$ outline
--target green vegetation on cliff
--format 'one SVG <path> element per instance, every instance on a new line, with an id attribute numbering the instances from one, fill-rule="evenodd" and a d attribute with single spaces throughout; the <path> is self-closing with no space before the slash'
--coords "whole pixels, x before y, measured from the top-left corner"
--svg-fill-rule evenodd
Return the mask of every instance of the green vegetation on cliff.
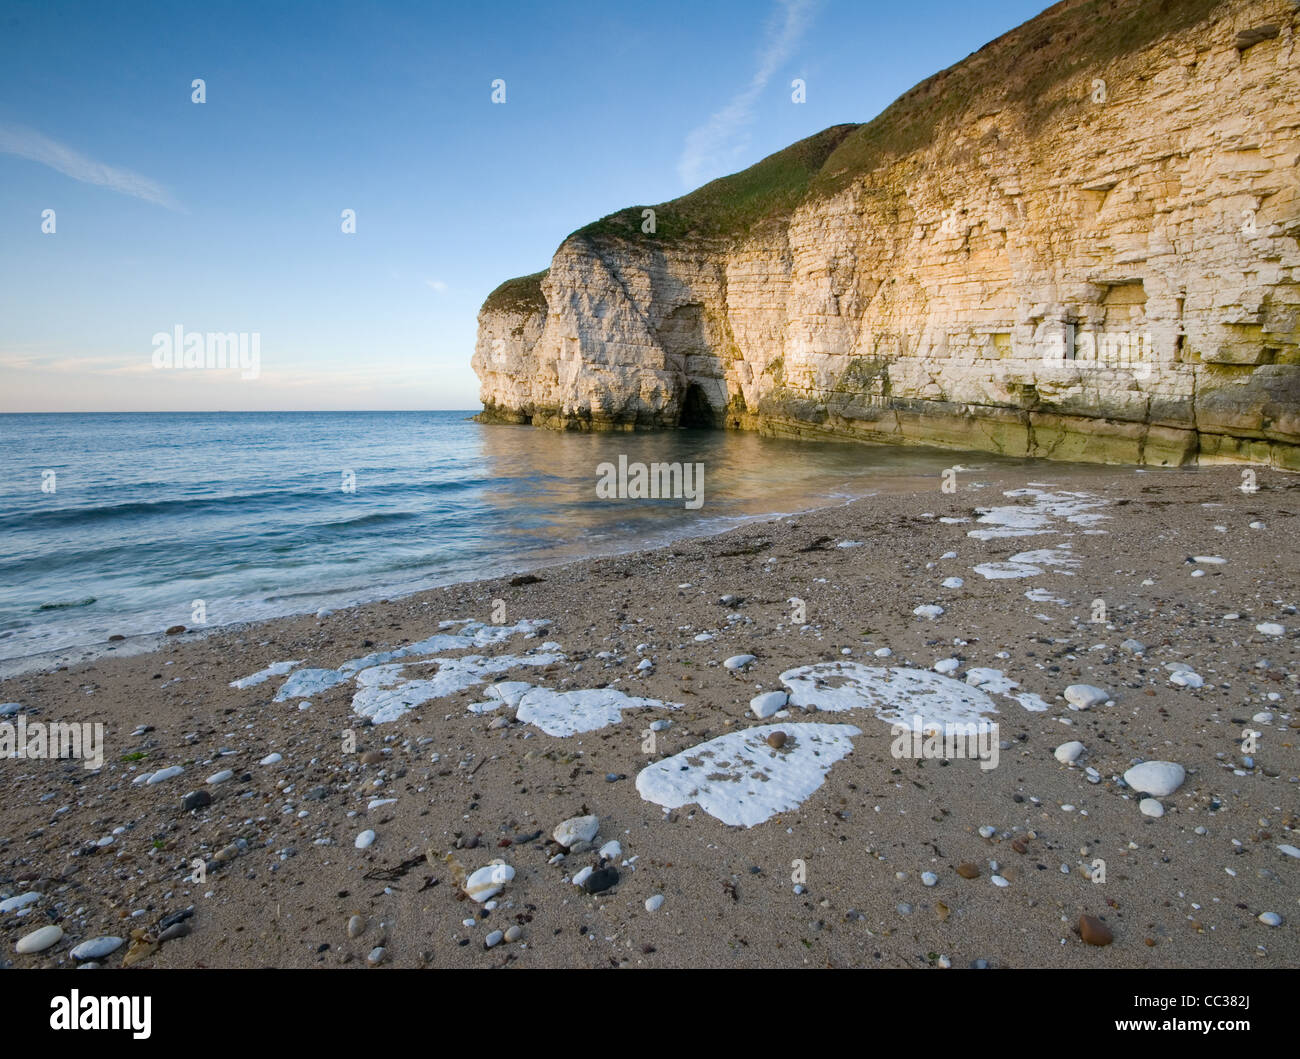
<path id="1" fill-rule="evenodd" d="M 482 307 L 482 311 L 501 311 L 519 313 L 535 312 L 545 308 L 546 304 L 540 285 L 550 269 L 546 269 L 533 274 L 505 281 L 489 294 Z"/>

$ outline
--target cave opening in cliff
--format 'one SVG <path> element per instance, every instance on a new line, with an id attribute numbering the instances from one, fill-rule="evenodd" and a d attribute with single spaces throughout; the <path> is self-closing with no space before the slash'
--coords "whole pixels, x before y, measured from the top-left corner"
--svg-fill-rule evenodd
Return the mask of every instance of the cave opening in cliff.
<path id="1" fill-rule="evenodd" d="M 701 386 L 693 383 L 687 389 L 681 401 L 678 425 L 683 428 L 692 429 L 715 429 L 719 427 L 718 416 L 705 394 Z"/>

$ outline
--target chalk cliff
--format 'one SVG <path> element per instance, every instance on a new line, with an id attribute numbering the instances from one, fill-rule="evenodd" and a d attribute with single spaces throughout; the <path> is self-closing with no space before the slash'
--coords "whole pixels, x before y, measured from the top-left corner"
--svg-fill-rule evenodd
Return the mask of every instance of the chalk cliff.
<path id="1" fill-rule="evenodd" d="M 1300 469 L 1300 7 L 1295 0 L 1066 0 L 913 89 L 869 124 L 836 126 L 675 201 L 654 206 L 654 232 L 641 205 L 607 217 L 567 237 L 544 273 L 507 282 L 489 296 L 481 311 L 473 366 L 480 379 L 484 419 L 587 430 L 696 425 L 814 438 L 858 438 L 1070 459 L 1161 464 L 1240 459 Z"/>

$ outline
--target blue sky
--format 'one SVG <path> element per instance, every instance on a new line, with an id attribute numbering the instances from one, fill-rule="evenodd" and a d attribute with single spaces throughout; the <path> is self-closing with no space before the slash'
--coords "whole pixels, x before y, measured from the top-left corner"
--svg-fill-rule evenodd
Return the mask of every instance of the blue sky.
<path id="1" fill-rule="evenodd" d="M 1036 14 L 1047 0 L 932 0 L 925 4 L 848 0 L 430 3 L 63 3 L 56 0 L 7 0 L 0 14 L 0 411 L 476 408 L 478 383 L 469 367 L 479 304 L 499 281 L 544 268 L 560 239 L 579 226 L 625 205 L 666 200 L 835 123 L 868 120 L 913 84 Z M 261 371 L 159 371 L 152 366 L 153 336 L 181 325 L 186 331 L 258 334 Z M 790 82 L 805 79 L 807 102 L 792 103 Z M 356 211 L 356 234 L 340 232 L 344 209 Z M 195 78 L 206 81 L 206 103 L 190 101 Z M 492 81 L 505 80 L 506 103 L 492 103 Z M 54 210 L 54 233 L 41 232 L 45 210 Z"/>

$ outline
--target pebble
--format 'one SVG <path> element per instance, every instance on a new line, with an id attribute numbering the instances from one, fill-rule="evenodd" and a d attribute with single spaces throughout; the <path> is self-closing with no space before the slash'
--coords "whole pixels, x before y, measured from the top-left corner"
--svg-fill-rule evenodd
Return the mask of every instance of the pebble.
<path id="1" fill-rule="evenodd" d="M 781 749 L 786 743 L 788 738 L 785 732 L 779 731 L 774 731 L 769 734 L 766 741 L 769 746 L 775 749 Z"/>
<path id="2" fill-rule="evenodd" d="M 32 891 L 0 901 L 0 914 L 5 914 L 25 907 L 39 900 L 42 894 Z"/>
<path id="3" fill-rule="evenodd" d="M 70 951 L 70 956 L 75 960 L 79 961 L 96 960 L 111 954 L 124 944 L 124 939 L 112 936 L 101 936 L 81 942 Z"/>
<path id="4" fill-rule="evenodd" d="M 350 917 L 347 924 L 347 933 L 350 938 L 355 938 L 359 937 L 365 932 L 367 925 L 366 918 L 358 914 Z"/>
<path id="5" fill-rule="evenodd" d="M 765 719 L 773 715 L 788 704 L 788 693 L 784 691 L 772 691 L 755 696 L 750 702 L 750 710 L 757 719 Z"/>
<path id="6" fill-rule="evenodd" d="M 586 893 L 591 894 L 599 893 L 609 889 L 618 883 L 620 876 L 616 868 L 609 866 L 592 871 L 583 882 L 582 887 Z"/>
<path id="7" fill-rule="evenodd" d="M 264 766 L 269 766 L 279 763 L 283 760 L 282 755 L 277 752 L 273 752 L 262 759 L 259 763 Z"/>
<path id="8" fill-rule="evenodd" d="M 1185 769 L 1177 763 L 1162 761 L 1146 761 L 1132 767 L 1123 774 L 1124 781 L 1130 788 L 1150 795 L 1155 798 L 1165 797 L 1172 794 L 1181 786 L 1185 779 Z"/>
<path id="9" fill-rule="evenodd" d="M 494 863 L 481 868 L 470 874 L 465 883 L 464 890 L 469 897 L 480 903 L 486 902 L 502 890 L 505 884 L 513 880 L 515 873 L 513 867 L 503 863 Z"/>
<path id="10" fill-rule="evenodd" d="M 964 580 L 960 577 L 953 576 L 945 579 L 942 583 L 942 587 L 953 589 L 963 588 L 964 584 Z"/>
<path id="11" fill-rule="evenodd" d="M 619 858 L 622 854 L 622 848 L 620 842 L 616 840 L 611 840 L 599 849 L 598 854 L 602 859 L 613 860 Z"/>
<path id="12" fill-rule="evenodd" d="M 1270 636 L 1281 636 L 1285 633 L 1285 629 L 1282 625 L 1275 623 L 1262 623 L 1255 626 L 1257 632 Z"/>
<path id="13" fill-rule="evenodd" d="M 984 825 L 979 828 L 980 836 L 987 839 L 992 838 L 996 833 L 996 829 L 990 825 Z"/>
<path id="14" fill-rule="evenodd" d="M 1162 804 L 1157 800 L 1153 798 L 1144 798 L 1139 803 L 1139 809 L 1142 814 L 1149 817 L 1158 818 L 1164 816 L 1164 809 Z"/>
<path id="15" fill-rule="evenodd" d="M 1278 927 L 1282 925 L 1283 919 L 1278 913 L 1272 912 L 1264 912 L 1257 917 L 1260 922 L 1269 927 Z"/>
<path id="16" fill-rule="evenodd" d="M 379 750 L 368 750 L 361 754 L 360 759 L 361 764 L 366 765 L 377 764 L 383 762 L 384 758 L 383 752 Z"/>
<path id="17" fill-rule="evenodd" d="M 376 840 L 376 834 L 372 829 L 367 829 L 358 834 L 354 842 L 355 849 L 364 849 L 370 847 Z"/>
<path id="18" fill-rule="evenodd" d="M 232 770 L 227 769 L 213 774 L 207 778 L 206 783 L 214 785 L 225 782 L 233 778 L 234 774 Z"/>
<path id="19" fill-rule="evenodd" d="M 1084 744 L 1079 741 L 1071 741 L 1060 745 L 1054 750 L 1054 756 L 1059 763 L 1066 764 L 1073 764 L 1084 752 Z"/>
<path id="20" fill-rule="evenodd" d="M 1102 921 L 1092 916 L 1084 914 L 1080 916 L 1078 927 L 1081 938 L 1085 943 L 1096 946 L 1107 946 L 1113 941 L 1113 934 L 1110 928 Z"/>
<path id="21" fill-rule="evenodd" d="M 933 604 L 917 606 L 912 613 L 919 617 L 927 619 L 934 619 L 945 613 L 944 608 Z"/>
<path id="22" fill-rule="evenodd" d="M 14 949 L 19 954 L 32 954 L 41 952 L 49 948 L 62 939 L 63 931 L 59 925 L 47 925 L 28 934 L 19 940 Z"/>
<path id="23" fill-rule="evenodd" d="M 506 941 L 517 941 L 524 936 L 524 928 L 517 923 L 506 931 Z"/>
<path id="24" fill-rule="evenodd" d="M 367 962 L 372 966 L 376 966 L 383 962 L 386 954 L 386 949 L 382 946 L 377 946 L 370 951 L 367 956 Z"/>
<path id="25" fill-rule="evenodd" d="M 178 765 L 159 770 L 148 776 L 143 782 L 147 785 L 152 785 L 174 777 L 183 773 L 184 769 Z"/>
<path id="26" fill-rule="evenodd" d="M 1091 685 L 1079 684 L 1070 686 L 1065 689 L 1064 696 L 1069 704 L 1076 710 L 1087 710 L 1094 706 L 1103 704 L 1110 699 L 1109 693 L 1102 689 Z"/>
<path id="27" fill-rule="evenodd" d="M 1009 881 L 1000 875 L 991 875 L 991 881 L 996 887 L 1003 888 L 1009 886 Z"/>
<path id="28" fill-rule="evenodd" d="M 210 793 L 205 790 L 198 790 L 187 793 L 182 800 L 181 807 L 183 812 L 187 812 L 206 807 L 210 805 L 212 801 L 212 797 Z"/>
<path id="29" fill-rule="evenodd" d="M 920 874 L 920 878 L 924 886 L 928 887 L 932 887 L 936 885 L 938 881 L 937 874 L 927 871 Z"/>
<path id="30" fill-rule="evenodd" d="M 973 879 L 979 876 L 980 870 L 978 866 L 968 862 L 964 862 L 956 866 L 955 870 L 962 878 L 969 879 Z"/>
<path id="31" fill-rule="evenodd" d="M 501 942 L 504 938 L 504 932 L 500 930 L 494 930 L 487 935 L 484 940 L 485 948 L 492 948 Z"/>
<path id="32" fill-rule="evenodd" d="M 664 896 L 660 894 L 656 894 L 647 899 L 644 903 L 644 906 L 648 912 L 655 912 L 664 904 Z"/>
<path id="33" fill-rule="evenodd" d="M 1135 654 L 1140 654 L 1145 653 L 1146 647 L 1143 643 L 1135 639 L 1126 639 L 1120 645 L 1122 649 Z"/>
<path id="34" fill-rule="evenodd" d="M 557 825 L 551 835 L 559 845 L 569 849 L 580 841 L 590 843 L 596 836 L 599 826 L 599 818 L 595 815 L 569 818 Z"/>
<path id="35" fill-rule="evenodd" d="M 739 654 L 728 658 L 723 662 L 723 666 L 727 669 L 733 671 L 741 670 L 756 660 L 754 655 L 750 654 Z"/>
<path id="36" fill-rule="evenodd" d="M 936 662 L 933 667 L 935 671 L 943 675 L 949 675 L 956 672 L 960 666 L 960 660 L 950 657 Z"/>
<path id="37" fill-rule="evenodd" d="M 1276 847 L 1286 855 L 1295 858 L 1300 858 L 1300 849 L 1290 844 L 1280 844 Z"/>

